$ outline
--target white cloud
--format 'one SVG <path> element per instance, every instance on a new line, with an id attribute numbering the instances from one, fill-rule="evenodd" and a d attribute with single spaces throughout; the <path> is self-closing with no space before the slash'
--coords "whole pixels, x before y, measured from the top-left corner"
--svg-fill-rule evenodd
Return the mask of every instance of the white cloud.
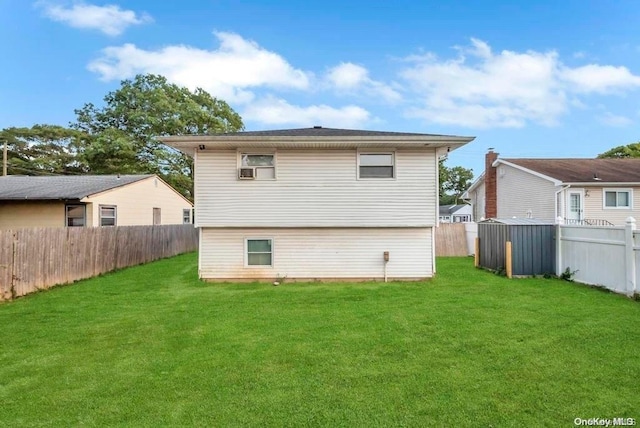
<path id="1" fill-rule="evenodd" d="M 600 122 L 606 125 L 617 127 L 623 127 L 628 126 L 634 123 L 633 120 L 625 116 L 617 115 L 610 112 L 605 112 L 605 114 L 599 118 Z"/>
<path id="2" fill-rule="evenodd" d="M 387 102 L 396 102 L 400 101 L 402 97 L 399 92 L 394 89 L 390 86 L 379 81 L 374 80 L 369 77 L 369 71 L 362 66 L 347 62 L 334 67 L 329 70 L 326 76 L 326 80 L 331 87 L 340 92 L 346 92 L 353 94 L 361 93 L 363 95 L 375 98 L 381 98 Z"/>
<path id="3" fill-rule="evenodd" d="M 214 33 L 220 44 L 218 49 L 208 50 L 182 45 L 168 46 L 154 51 L 139 48 L 132 44 L 127 44 L 117 47 L 108 47 L 102 51 L 102 56 L 88 65 L 89 70 L 99 74 L 104 81 L 130 78 L 137 74 L 151 73 L 163 75 L 173 82 L 192 89 L 199 87 L 228 102 L 245 103 L 255 98 L 251 88 L 263 87 L 305 90 L 309 88 L 312 74 L 292 67 L 282 56 L 261 47 L 256 43 L 233 33 L 223 32 Z"/>
<path id="4" fill-rule="evenodd" d="M 282 99 L 273 97 L 266 97 L 249 104 L 241 114 L 243 119 L 271 125 L 280 125 L 310 127 L 315 125 L 342 128 L 357 128 L 362 127 L 372 120 L 370 113 L 361 107 L 350 105 L 337 108 L 326 105 L 299 106 L 293 105 Z"/>
<path id="5" fill-rule="evenodd" d="M 563 68 L 561 74 L 561 78 L 569 83 L 576 91 L 587 93 L 591 92 L 598 93 L 607 93 L 640 86 L 640 76 L 633 75 L 626 67 L 603 66 L 595 64 L 588 65 L 575 68 Z"/>
<path id="6" fill-rule="evenodd" d="M 138 14 L 131 10 L 123 10 L 117 5 L 110 5 L 100 6 L 79 2 L 70 7 L 66 7 L 61 5 L 44 1 L 35 3 L 37 6 L 42 8 L 46 16 L 55 21 L 61 22 L 65 23 L 74 28 L 99 30 L 105 34 L 112 36 L 116 36 L 123 33 L 127 28 L 133 25 L 138 25 L 154 21 L 148 14 Z"/>
<path id="7" fill-rule="evenodd" d="M 422 106 L 410 109 L 408 115 L 414 117 L 422 117 L 431 122 L 449 124 L 457 124 L 472 127 L 520 127 L 531 121 L 547 124 L 554 124 L 557 117 L 566 111 L 565 93 L 558 85 L 554 77 L 557 72 L 557 54 L 553 52 L 542 53 L 532 52 L 518 53 L 509 51 L 493 54 L 486 43 L 472 39 L 472 49 L 461 50 L 461 56 L 450 60 L 440 60 L 433 56 L 424 56 L 413 60 L 413 65 L 400 73 L 416 92 L 417 97 L 421 99 Z M 471 56 L 472 60 L 468 61 L 465 55 Z"/>
<path id="8" fill-rule="evenodd" d="M 472 39 L 469 47 L 456 47 L 459 54 L 453 59 L 440 59 L 432 53 L 411 56 L 406 59 L 411 65 L 402 71 L 401 75 L 414 91 L 417 103 L 406 111 L 406 116 L 423 119 L 435 123 L 460 125 L 477 128 L 496 127 L 522 127 L 529 123 L 553 125 L 572 107 L 583 105 L 578 96 L 609 93 L 640 86 L 640 76 L 633 75 L 627 68 L 595 64 L 572 68 L 564 65 L 555 51 L 542 52 L 532 51 L 520 52 L 508 51 L 494 52 L 487 43 L 477 39 Z"/>

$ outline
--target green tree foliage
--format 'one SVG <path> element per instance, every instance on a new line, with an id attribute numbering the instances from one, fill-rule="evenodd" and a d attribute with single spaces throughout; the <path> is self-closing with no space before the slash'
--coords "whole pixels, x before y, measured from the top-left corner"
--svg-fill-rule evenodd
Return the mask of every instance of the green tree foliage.
<path id="1" fill-rule="evenodd" d="M 640 158 L 640 142 L 634 143 L 624 146 L 619 146 L 611 149 L 599 155 L 598 154 L 598 158 Z"/>
<path id="2" fill-rule="evenodd" d="M 66 175 L 87 173 L 88 168 L 78 155 L 84 143 L 83 134 L 79 131 L 55 125 L 35 125 L 30 128 L 23 127 L 19 128 L 13 127 L 0 130 L 0 143 L 8 142 L 8 175 L 38 175 L 61 174 Z"/>
<path id="3" fill-rule="evenodd" d="M 448 167 L 445 164 L 445 159 L 439 161 L 439 196 L 441 205 L 454 204 L 459 203 L 462 195 L 468 188 L 471 185 L 473 177 L 473 171 L 469 169 L 460 166 Z"/>
<path id="4" fill-rule="evenodd" d="M 153 173 L 159 175 L 190 199 L 193 195 L 192 159 L 159 142 L 156 137 L 172 135 L 207 134 L 238 131 L 243 129 L 242 119 L 226 102 L 216 99 L 200 88 L 193 91 L 170 83 L 162 76 L 148 74 L 136 76 L 133 80 L 123 80 L 118 90 L 108 93 L 104 99 L 104 107 L 99 108 L 90 103 L 75 111 L 77 119 L 72 128 L 87 135 L 86 145 L 82 150 L 81 157 L 93 173 Z"/>

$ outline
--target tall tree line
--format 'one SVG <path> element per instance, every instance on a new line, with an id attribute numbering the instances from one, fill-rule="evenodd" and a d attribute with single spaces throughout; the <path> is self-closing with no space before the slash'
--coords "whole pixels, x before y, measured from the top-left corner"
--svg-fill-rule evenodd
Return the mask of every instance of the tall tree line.
<path id="1" fill-rule="evenodd" d="M 82 108 L 75 110 L 76 120 L 67 127 L 43 124 L 33 126 L 29 128 L 6 128 L 0 131 L 0 143 L 6 142 L 8 146 L 8 173 L 26 175 L 119 174 L 157 174 L 188 198 L 193 198 L 193 187 L 192 160 L 187 156 L 159 142 L 158 137 L 172 135 L 208 134 L 241 131 L 244 127 L 241 117 L 225 102 L 215 98 L 200 88 L 194 91 L 170 83 L 162 76 L 148 74 L 122 81 L 120 89 L 106 94 L 102 108 L 88 102 Z"/>

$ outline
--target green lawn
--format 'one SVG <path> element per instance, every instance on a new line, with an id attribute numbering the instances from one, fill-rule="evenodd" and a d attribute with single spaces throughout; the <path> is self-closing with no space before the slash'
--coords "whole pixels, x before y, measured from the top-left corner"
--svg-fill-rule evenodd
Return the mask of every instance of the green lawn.
<path id="1" fill-rule="evenodd" d="M 563 281 L 542 279 L 510 280 L 473 268 L 471 258 L 439 259 L 437 279 L 421 283 L 331 283 L 285 284 L 277 287 L 267 284 L 216 284 L 197 281 L 196 254 L 188 254 L 47 291 L 0 305 L 0 426 L 146 426 L 171 425 L 228 426 L 515 426 L 573 426 L 574 418 L 640 417 L 640 304 L 623 297 Z"/>

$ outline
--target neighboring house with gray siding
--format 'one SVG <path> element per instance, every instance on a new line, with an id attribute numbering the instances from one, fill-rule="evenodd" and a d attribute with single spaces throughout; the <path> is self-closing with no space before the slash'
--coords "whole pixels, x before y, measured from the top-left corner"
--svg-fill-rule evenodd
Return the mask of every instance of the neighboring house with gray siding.
<path id="1" fill-rule="evenodd" d="M 497 153 L 490 151 L 485 157 L 485 172 L 462 196 L 472 204 L 477 219 L 486 218 L 533 218 L 556 222 L 559 217 L 566 224 L 609 225 L 624 225 L 626 218 L 630 216 L 638 218 L 640 214 L 640 159 L 592 159 L 570 158 L 565 159 L 499 158 Z"/>
<path id="2" fill-rule="evenodd" d="M 435 242 L 434 229 L 438 223 L 438 161 L 441 156 L 471 141 L 473 137 L 337 129 L 315 127 L 311 128 L 244 132 L 201 136 L 177 136 L 161 138 L 165 143 L 193 157 L 194 163 L 196 226 L 199 230 L 199 276 L 211 280 L 272 280 L 279 277 L 302 280 L 325 279 L 419 279 L 431 277 L 435 271 Z"/>
<path id="3" fill-rule="evenodd" d="M 156 175 L 93 175 L 71 176 L 11 176 L 0 177 L 0 229 L 11 229 L 31 227 L 58 227 L 117 226 L 190 223 L 193 204 Z"/>

